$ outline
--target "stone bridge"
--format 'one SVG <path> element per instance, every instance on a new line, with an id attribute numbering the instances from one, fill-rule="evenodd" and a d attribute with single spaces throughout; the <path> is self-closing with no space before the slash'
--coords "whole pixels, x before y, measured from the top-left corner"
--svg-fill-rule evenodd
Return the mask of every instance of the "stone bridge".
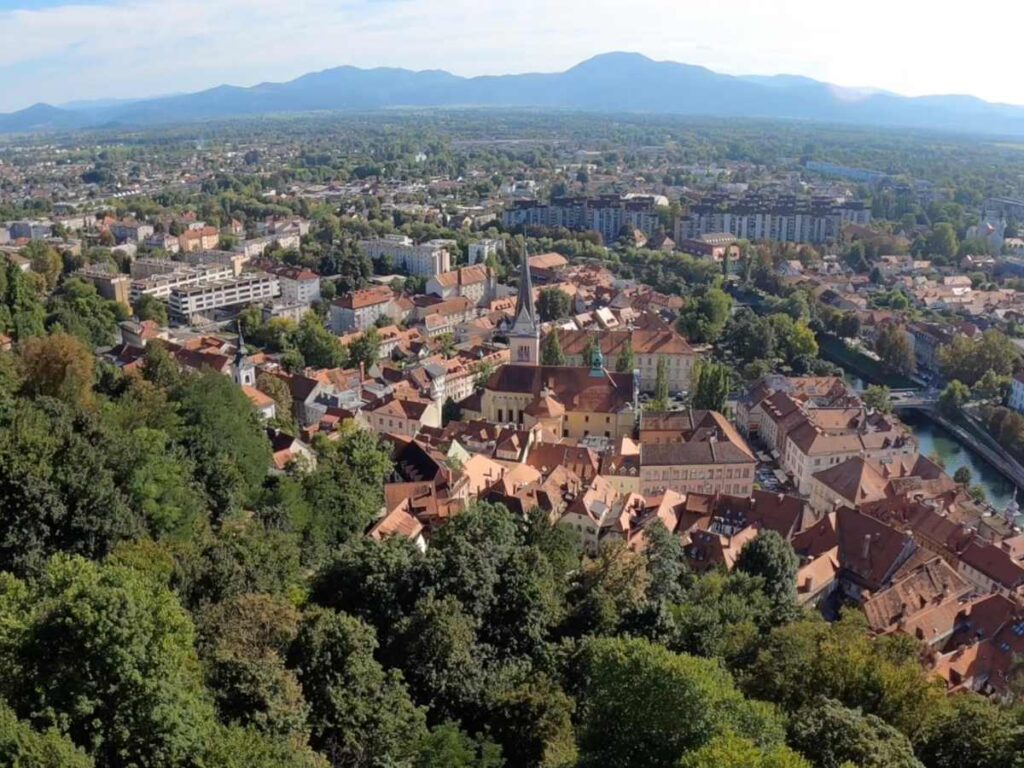
<path id="1" fill-rule="evenodd" d="M 937 404 L 939 394 L 936 390 L 916 389 L 899 389 L 890 391 L 890 399 L 894 409 L 898 410 L 902 409 L 933 410 Z"/>

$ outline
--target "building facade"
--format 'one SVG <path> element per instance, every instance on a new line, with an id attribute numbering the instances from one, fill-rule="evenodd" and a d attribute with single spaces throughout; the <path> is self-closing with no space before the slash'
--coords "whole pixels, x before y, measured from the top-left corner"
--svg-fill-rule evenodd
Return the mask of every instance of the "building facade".
<path id="1" fill-rule="evenodd" d="M 277 278 L 266 273 L 249 273 L 236 278 L 232 277 L 216 282 L 188 287 L 173 288 L 168 298 L 168 308 L 175 317 L 189 322 L 196 316 L 219 308 L 243 304 L 256 303 L 274 298 L 280 290 Z"/>
<path id="2" fill-rule="evenodd" d="M 360 247 L 369 258 L 376 259 L 387 256 L 391 260 L 394 268 L 406 271 L 409 275 L 428 277 L 451 271 L 450 247 L 454 241 L 436 240 L 416 244 L 407 236 L 390 234 L 380 238 L 359 241 Z"/>

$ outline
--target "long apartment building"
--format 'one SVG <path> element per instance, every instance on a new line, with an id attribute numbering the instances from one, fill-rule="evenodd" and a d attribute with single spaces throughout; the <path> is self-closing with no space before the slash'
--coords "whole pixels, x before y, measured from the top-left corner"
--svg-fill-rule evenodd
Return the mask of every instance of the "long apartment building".
<path id="1" fill-rule="evenodd" d="M 168 300 L 174 290 L 200 286 L 208 283 L 229 279 L 235 276 L 233 267 L 229 264 L 215 263 L 195 265 L 189 265 L 164 259 L 139 259 L 132 263 L 132 279 L 130 289 L 130 298 L 133 305 L 142 295 L 149 295 L 159 299 Z"/>
<path id="2" fill-rule="evenodd" d="M 280 286 L 277 277 L 263 272 L 252 272 L 236 277 L 228 276 L 221 280 L 197 285 L 180 287 L 172 290 L 168 298 L 168 307 L 174 317 L 188 322 L 197 316 L 219 308 L 265 301 L 273 298 L 279 294 Z"/>
<path id="3" fill-rule="evenodd" d="M 414 243 L 412 239 L 402 235 L 390 234 L 383 237 L 359 241 L 360 247 L 369 258 L 376 259 L 386 256 L 391 259 L 394 268 L 403 270 L 414 276 L 432 277 L 451 270 L 451 261 L 450 248 L 454 241 L 447 240 L 433 240 L 418 244 Z"/>
<path id="4" fill-rule="evenodd" d="M 675 235 L 676 242 L 697 239 L 709 233 L 728 233 L 737 238 L 797 243 L 817 243 L 834 242 L 840 237 L 843 227 L 849 224 L 866 225 L 871 221 L 870 209 L 864 202 L 834 198 L 752 194 L 739 198 L 717 193 L 706 196 L 699 202 L 691 206 L 689 212 L 676 222 Z"/>
<path id="5" fill-rule="evenodd" d="M 572 230 L 595 231 L 600 233 L 605 242 L 617 240 L 623 227 L 644 232 L 648 236 L 652 235 L 661 227 L 658 199 L 653 196 L 635 196 L 604 195 L 597 197 L 553 197 L 549 204 L 531 200 L 519 200 L 502 213 L 502 224 L 509 229 L 534 226 L 551 228 L 560 227 Z"/>

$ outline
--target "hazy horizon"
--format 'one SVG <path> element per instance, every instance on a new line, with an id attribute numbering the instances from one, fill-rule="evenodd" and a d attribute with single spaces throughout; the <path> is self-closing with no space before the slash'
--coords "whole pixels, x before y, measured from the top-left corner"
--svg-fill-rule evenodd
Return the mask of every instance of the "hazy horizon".
<path id="1" fill-rule="evenodd" d="M 340 66 L 442 69 L 461 76 L 561 71 L 603 52 L 630 51 L 735 75 L 801 75 L 845 87 L 879 89 L 909 96 L 963 94 L 998 102 L 1024 105 L 1024 83 L 1018 79 L 1014 31 L 1024 23 L 1024 5 L 981 1 L 966 24 L 949 0 L 941 0 L 922 8 L 866 0 L 855 7 L 801 0 L 767 4 L 753 0 L 723 0 L 714 4 L 660 0 L 639 0 L 627 4 L 605 0 L 568 0 L 554 5 L 538 0 L 484 4 L 467 0 L 298 0 L 286 4 L 269 0 L 0 0 L 0 25 L 6 42 L 0 53 L 0 76 L 7 86 L 0 94 L 0 112 L 10 112 L 41 102 L 56 104 L 78 101 L 145 98 L 168 93 L 192 92 L 224 84 L 248 86 L 267 81 L 286 81 L 309 72 Z"/>

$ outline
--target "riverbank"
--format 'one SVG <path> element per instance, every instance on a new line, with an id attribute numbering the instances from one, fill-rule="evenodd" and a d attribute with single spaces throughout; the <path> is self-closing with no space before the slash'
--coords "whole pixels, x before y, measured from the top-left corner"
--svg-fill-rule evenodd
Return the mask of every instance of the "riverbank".
<path id="1" fill-rule="evenodd" d="M 971 484 L 980 486 L 985 490 L 987 501 L 997 509 L 1003 509 L 1013 498 L 1015 483 L 1010 479 L 1016 472 L 1009 466 L 998 466 L 1002 459 L 979 441 L 973 439 L 961 428 L 939 417 L 919 411 L 908 411 L 900 415 L 901 419 L 913 432 L 919 443 L 919 453 L 928 456 L 935 455 L 941 460 L 948 474 L 952 475 L 963 466 L 971 472 Z"/>
<path id="2" fill-rule="evenodd" d="M 851 348 L 841 339 L 826 333 L 818 333 L 817 337 L 820 357 L 840 366 L 848 373 L 859 377 L 871 383 L 884 385 L 894 389 L 910 389 L 920 387 L 919 383 L 906 376 L 888 371 L 877 361 L 859 351 Z"/>

